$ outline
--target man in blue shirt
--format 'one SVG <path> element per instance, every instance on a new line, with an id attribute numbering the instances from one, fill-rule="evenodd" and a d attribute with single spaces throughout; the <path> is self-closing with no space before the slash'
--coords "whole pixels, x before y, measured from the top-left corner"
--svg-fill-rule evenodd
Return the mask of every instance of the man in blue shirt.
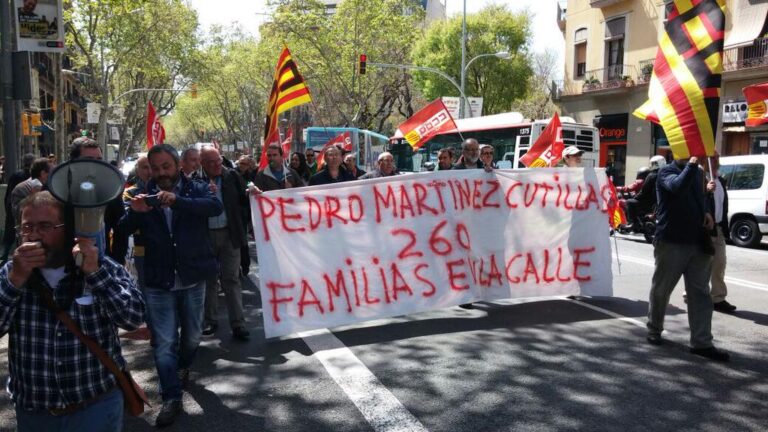
<path id="1" fill-rule="evenodd" d="M 657 215 L 658 221 L 654 244 L 655 270 L 653 276 L 649 302 L 647 342 L 654 345 L 661 345 L 665 313 L 671 293 L 679 280 L 684 276 L 688 307 L 688 313 L 691 333 L 690 340 L 691 345 L 690 352 L 716 361 L 728 361 L 729 354 L 713 346 L 711 328 L 713 305 L 710 295 L 709 282 L 714 251 L 709 234 L 715 224 L 705 202 L 703 173 L 698 164 L 698 157 L 680 159 L 660 169 L 657 181 L 657 192 L 658 202 Z"/>

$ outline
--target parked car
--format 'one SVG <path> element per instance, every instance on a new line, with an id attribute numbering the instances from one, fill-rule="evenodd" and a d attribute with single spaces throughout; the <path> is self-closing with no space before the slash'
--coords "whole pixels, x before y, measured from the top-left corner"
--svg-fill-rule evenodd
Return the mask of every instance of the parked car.
<path id="1" fill-rule="evenodd" d="M 729 208 L 730 238 L 734 244 L 744 247 L 755 247 L 760 244 L 763 235 L 768 233 L 768 174 L 768 155 L 747 155 L 743 156 L 720 157 L 720 173 L 725 179 L 729 197 Z"/>

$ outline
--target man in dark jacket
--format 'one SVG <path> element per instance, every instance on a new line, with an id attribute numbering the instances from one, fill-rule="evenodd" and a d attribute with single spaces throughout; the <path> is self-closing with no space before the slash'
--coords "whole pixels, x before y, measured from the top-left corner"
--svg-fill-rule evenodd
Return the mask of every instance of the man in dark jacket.
<path id="1" fill-rule="evenodd" d="M 382 152 L 378 157 L 377 161 L 377 165 L 376 169 L 366 174 L 359 177 L 360 180 L 367 179 L 384 177 L 391 176 L 395 176 L 400 174 L 395 168 L 393 155 L 389 152 Z"/>
<path id="2" fill-rule="evenodd" d="M 205 296 L 205 282 L 208 275 L 217 273 L 217 263 L 208 239 L 208 219 L 221 213 L 224 207 L 205 183 L 188 179 L 180 173 L 179 155 L 171 145 L 160 144 L 152 147 L 148 153 L 152 176 L 147 188 L 148 194 L 141 193 L 131 199 L 129 208 L 120 225 L 126 232 L 134 232 L 140 228 L 145 240 L 144 291 L 153 343 L 153 352 L 159 379 L 163 406 L 156 420 L 158 426 L 171 425 L 181 411 L 182 390 L 195 356 L 201 336 Z"/>
<path id="3" fill-rule="evenodd" d="M 284 157 L 281 145 L 271 144 L 266 150 L 268 166 L 258 172 L 254 179 L 254 184 L 260 192 L 265 192 L 273 190 L 279 190 L 287 188 L 304 186 L 304 183 L 300 176 L 294 169 L 284 166 Z"/>
<path id="4" fill-rule="evenodd" d="M 687 296 L 689 321 L 691 329 L 691 353 L 718 361 L 728 361 L 729 354 L 714 347 L 712 342 L 711 323 L 713 307 L 709 289 L 709 281 L 712 265 L 712 248 L 709 232 L 714 224 L 705 202 L 703 176 L 696 157 L 681 159 L 660 169 L 657 181 L 658 206 L 657 211 L 658 221 L 654 244 L 655 269 L 653 275 L 649 303 L 647 341 L 654 345 L 661 345 L 665 313 L 671 293 L 683 275 Z"/>
<path id="5" fill-rule="evenodd" d="M 711 277 L 711 295 L 715 311 L 727 313 L 734 312 L 737 308 L 726 300 L 727 292 L 727 287 L 725 283 L 726 255 L 726 239 L 729 235 L 728 210 L 728 197 L 725 180 L 719 173 L 719 154 L 716 153 L 710 160 L 713 173 L 710 177 L 711 179 L 706 185 L 708 207 L 714 218 L 715 226 L 711 233 L 715 253 L 713 259 Z M 709 172 L 709 164 L 705 164 L 705 169 Z"/>
<path id="6" fill-rule="evenodd" d="M 242 207 L 249 205 L 245 183 L 235 170 L 226 168 L 222 165 L 223 159 L 215 147 L 202 147 L 201 152 L 201 163 L 204 177 L 217 197 L 223 204 L 224 212 L 208 219 L 209 236 L 214 254 L 220 265 L 220 271 L 209 274 L 206 282 L 205 323 L 203 335 L 209 336 L 215 334 L 218 329 L 217 319 L 218 311 L 218 295 L 219 287 L 223 288 L 233 337 L 239 340 L 248 340 L 250 335 L 246 329 L 242 303 L 242 289 L 240 279 L 241 258 L 240 249 L 248 244 L 242 218 Z"/>
<path id="7" fill-rule="evenodd" d="M 462 154 L 458 162 L 454 164 L 453 169 L 467 169 L 484 168 L 484 164 L 479 157 L 480 155 L 479 144 L 477 140 L 473 138 L 468 138 L 462 142 Z"/>
<path id="8" fill-rule="evenodd" d="M 35 159 L 34 154 L 25 154 L 22 161 L 22 169 L 12 174 L 8 180 L 6 192 L 4 199 L 5 211 L 6 216 L 3 241 L 4 247 L 3 255 L 1 261 L 5 263 L 16 242 L 16 233 L 15 229 L 16 223 L 13 213 L 11 202 L 12 192 L 17 185 L 30 178 L 30 174 L 31 166 Z"/>

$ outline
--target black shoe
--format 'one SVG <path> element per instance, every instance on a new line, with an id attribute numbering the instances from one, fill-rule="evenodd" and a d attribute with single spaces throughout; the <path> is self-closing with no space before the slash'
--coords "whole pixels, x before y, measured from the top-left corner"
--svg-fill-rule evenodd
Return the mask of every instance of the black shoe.
<path id="1" fill-rule="evenodd" d="M 242 341 L 248 341 L 250 338 L 250 334 L 245 328 L 245 327 L 240 326 L 242 327 L 237 327 L 232 330 L 233 336 L 236 339 Z"/>
<path id="2" fill-rule="evenodd" d="M 156 427 L 164 427 L 169 426 L 173 424 L 176 418 L 182 410 L 182 402 L 179 400 L 164 401 L 160 412 L 156 419 Z"/>
<path id="3" fill-rule="evenodd" d="M 690 348 L 690 353 L 704 357 L 714 361 L 725 362 L 729 361 L 730 355 L 726 352 L 718 349 L 714 347 L 709 347 L 707 348 Z"/>
<path id="4" fill-rule="evenodd" d="M 469 303 L 470 304 L 460 304 L 459 306 L 460 308 L 469 310 L 474 309 L 474 308 L 473 304 Z"/>
<path id="5" fill-rule="evenodd" d="M 216 323 L 208 323 L 203 327 L 202 334 L 204 336 L 210 336 L 215 335 L 218 329 L 218 324 Z"/>
<path id="6" fill-rule="evenodd" d="M 179 380 L 182 388 L 184 390 L 186 390 L 188 386 L 189 380 L 190 370 L 187 368 L 183 369 L 180 369 L 177 371 Z"/>
<path id="7" fill-rule="evenodd" d="M 646 337 L 646 339 L 649 344 L 657 346 L 662 345 L 663 341 L 661 335 L 655 334 L 651 334 L 649 333 Z"/>
<path id="8" fill-rule="evenodd" d="M 725 300 L 722 301 L 714 303 L 714 310 L 720 312 L 726 313 L 730 313 L 734 312 L 737 308 L 736 307 Z"/>

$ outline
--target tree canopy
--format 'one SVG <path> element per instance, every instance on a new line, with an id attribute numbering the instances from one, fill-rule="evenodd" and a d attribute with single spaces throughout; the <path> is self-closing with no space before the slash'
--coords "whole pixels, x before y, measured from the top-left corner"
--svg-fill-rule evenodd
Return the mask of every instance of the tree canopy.
<path id="1" fill-rule="evenodd" d="M 490 57 L 477 59 L 468 68 L 466 76 L 465 93 L 467 97 L 475 96 L 484 97 L 483 114 L 486 115 L 509 111 L 514 100 L 525 97 L 532 72 L 529 48 L 532 36 L 529 12 L 512 13 L 505 6 L 489 5 L 476 14 L 467 16 L 466 63 L 470 62 L 475 56 L 506 51 L 510 54 L 509 60 Z M 461 73 L 462 16 L 458 16 L 448 20 L 434 23 L 427 31 L 424 37 L 416 42 L 411 57 L 414 64 L 439 69 L 459 81 Z M 435 74 L 421 71 L 414 73 L 414 82 L 428 100 L 446 96 L 459 96 L 458 90 L 450 82 Z"/>

